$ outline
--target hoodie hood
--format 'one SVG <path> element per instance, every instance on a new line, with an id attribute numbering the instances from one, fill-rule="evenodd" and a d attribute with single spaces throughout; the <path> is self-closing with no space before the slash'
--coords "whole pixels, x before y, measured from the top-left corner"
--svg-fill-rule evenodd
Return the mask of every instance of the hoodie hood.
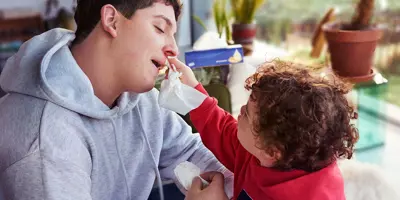
<path id="1" fill-rule="evenodd" d="M 58 28 L 49 31 L 35 37 L 23 44 L 17 53 L 8 60 L 0 76 L 0 85 L 3 90 L 8 93 L 17 93 L 27 95 L 46 100 L 63 107 L 83 115 L 93 118 L 103 119 L 125 114 L 135 107 L 140 98 L 140 94 L 124 92 L 118 100 L 117 105 L 111 109 L 95 96 L 93 88 L 89 79 L 77 64 L 70 50 L 69 46 L 75 37 L 74 32 L 67 30 Z"/>

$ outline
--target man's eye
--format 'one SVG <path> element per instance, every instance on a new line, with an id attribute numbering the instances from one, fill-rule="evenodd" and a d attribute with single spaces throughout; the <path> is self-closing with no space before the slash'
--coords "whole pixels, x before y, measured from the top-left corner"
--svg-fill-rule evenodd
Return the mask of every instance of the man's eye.
<path id="1" fill-rule="evenodd" d="M 156 26 L 154 26 L 159 32 L 164 33 L 164 31 L 160 28 Z"/>

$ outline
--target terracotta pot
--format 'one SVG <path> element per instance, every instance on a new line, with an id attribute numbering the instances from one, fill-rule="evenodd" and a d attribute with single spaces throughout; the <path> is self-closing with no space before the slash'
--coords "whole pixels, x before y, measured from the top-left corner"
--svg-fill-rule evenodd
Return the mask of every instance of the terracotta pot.
<path id="1" fill-rule="evenodd" d="M 235 43 L 236 44 L 240 44 L 243 46 L 244 54 L 246 55 L 250 55 L 253 51 L 253 42 L 256 35 L 257 27 L 258 26 L 254 23 L 250 24 L 233 24 L 232 27 L 232 38 Z"/>
<path id="2" fill-rule="evenodd" d="M 342 30 L 343 25 L 336 22 L 326 24 L 322 27 L 326 39 L 328 43 L 328 48 L 330 53 L 330 57 L 332 68 L 338 75 L 350 79 L 357 80 L 357 77 L 366 77 L 373 78 L 373 71 L 372 69 L 374 53 L 376 48 L 377 42 L 382 36 L 382 30 L 376 26 L 372 26 L 364 30 Z"/>

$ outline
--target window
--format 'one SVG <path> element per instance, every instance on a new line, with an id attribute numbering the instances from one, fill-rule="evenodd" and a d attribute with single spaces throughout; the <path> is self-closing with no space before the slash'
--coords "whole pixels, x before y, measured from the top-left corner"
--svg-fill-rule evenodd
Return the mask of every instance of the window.
<path id="1" fill-rule="evenodd" d="M 283 0 L 279 1 L 267 1 L 257 14 L 256 19 L 258 26 L 257 39 L 281 47 L 288 51 L 293 55 L 303 56 L 307 56 L 311 49 L 311 40 L 314 30 L 324 14 L 332 7 L 335 7 L 338 12 L 337 19 L 346 21 L 350 21 L 355 9 L 355 4 L 358 0 Z M 391 103 L 400 106 L 400 11 L 400 1 L 396 0 L 376 0 L 374 20 L 376 22 L 385 24 L 387 28 L 384 32 L 384 36 L 380 41 L 375 54 L 375 66 L 389 81 L 387 94 L 383 98 Z"/>

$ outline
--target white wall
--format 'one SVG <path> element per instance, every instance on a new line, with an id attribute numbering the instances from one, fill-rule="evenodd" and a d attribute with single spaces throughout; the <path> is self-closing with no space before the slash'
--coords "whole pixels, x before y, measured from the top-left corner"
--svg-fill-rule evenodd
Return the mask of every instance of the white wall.
<path id="1" fill-rule="evenodd" d="M 177 35 L 176 33 L 177 39 L 177 44 L 182 47 L 185 46 L 191 46 L 192 42 L 190 34 L 191 28 L 190 6 L 191 4 L 190 0 L 182 0 L 184 7 L 183 5 L 182 15 L 179 22 L 178 26 Z"/>
<path id="2" fill-rule="evenodd" d="M 4 9 L 21 8 L 30 8 L 41 13 L 44 18 L 46 18 L 50 16 L 44 16 L 45 12 L 46 4 L 46 0 L 0 0 L 0 9 Z M 60 4 L 60 7 L 63 7 L 69 10 L 71 10 L 73 5 L 74 0 L 59 0 Z M 57 13 L 51 13 L 50 17 L 51 16 L 55 15 Z"/>

